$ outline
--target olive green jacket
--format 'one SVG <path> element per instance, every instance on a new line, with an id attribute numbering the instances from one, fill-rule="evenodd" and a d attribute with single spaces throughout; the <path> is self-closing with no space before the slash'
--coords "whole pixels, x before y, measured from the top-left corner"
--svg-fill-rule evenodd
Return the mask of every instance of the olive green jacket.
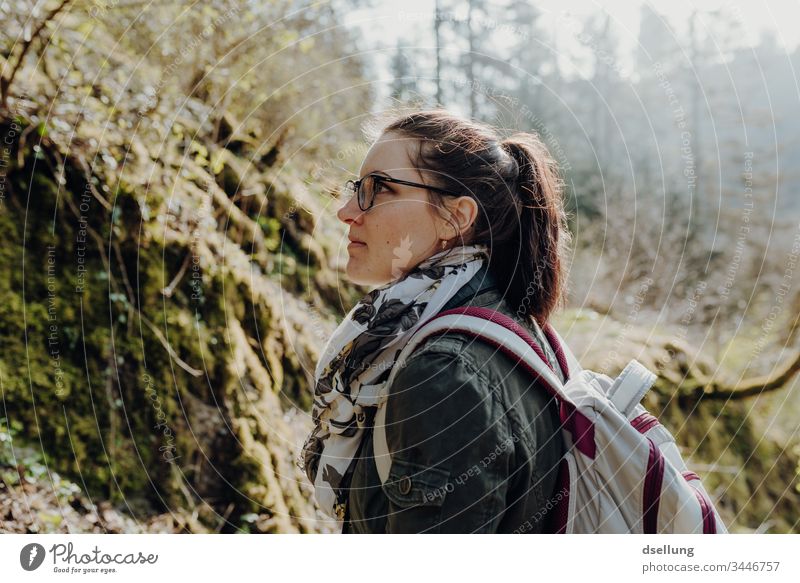
<path id="1" fill-rule="evenodd" d="M 386 423 L 386 439 L 393 458 L 389 478 L 382 486 L 373 457 L 372 428 L 367 429 L 349 479 L 349 498 L 343 533 L 406 533 L 435 532 L 447 533 L 542 532 L 554 503 L 558 464 L 564 452 L 556 402 L 532 377 L 506 355 L 486 343 L 456 332 L 428 339 L 412 353 L 390 389 Z M 539 328 L 522 322 L 501 295 L 485 267 L 444 306 L 443 310 L 466 305 L 495 308 L 518 322 L 538 338 L 556 371 L 561 372 Z"/>

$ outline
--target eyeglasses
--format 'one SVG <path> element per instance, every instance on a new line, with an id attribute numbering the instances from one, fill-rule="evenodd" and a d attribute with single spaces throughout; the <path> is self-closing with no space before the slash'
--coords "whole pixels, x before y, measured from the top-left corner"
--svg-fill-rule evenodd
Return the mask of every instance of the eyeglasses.
<path id="1" fill-rule="evenodd" d="M 380 192 L 382 183 L 392 183 L 434 191 L 443 194 L 453 196 L 461 196 L 461 194 L 424 184 L 402 180 L 383 175 L 373 173 L 367 175 L 358 181 L 348 180 L 345 184 L 345 189 L 353 193 L 357 193 L 357 197 L 359 208 L 363 211 L 367 211 L 373 206 L 376 195 Z"/>

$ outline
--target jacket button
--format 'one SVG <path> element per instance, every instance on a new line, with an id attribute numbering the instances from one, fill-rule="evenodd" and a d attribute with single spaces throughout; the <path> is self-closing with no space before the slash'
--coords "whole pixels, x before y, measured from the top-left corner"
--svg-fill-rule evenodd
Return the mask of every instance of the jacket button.
<path id="1" fill-rule="evenodd" d="M 400 493 L 404 495 L 408 494 L 411 490 L 412 485 L 410 477 L 405 475 L 400 478 L 398 486 Z"/>

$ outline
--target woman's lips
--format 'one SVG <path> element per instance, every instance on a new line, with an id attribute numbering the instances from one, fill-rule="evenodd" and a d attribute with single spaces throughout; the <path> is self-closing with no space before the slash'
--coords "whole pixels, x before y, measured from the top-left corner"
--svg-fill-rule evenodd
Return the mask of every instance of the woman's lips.
<path id="1" fill-rule="evenodd" d="M 359 240 L 350 234 L 348 234 L 348 239 L 351 241 L 348 245 L 348 250 L 354 249 L 366 246 L 366 243 L 363 242 Z"/>

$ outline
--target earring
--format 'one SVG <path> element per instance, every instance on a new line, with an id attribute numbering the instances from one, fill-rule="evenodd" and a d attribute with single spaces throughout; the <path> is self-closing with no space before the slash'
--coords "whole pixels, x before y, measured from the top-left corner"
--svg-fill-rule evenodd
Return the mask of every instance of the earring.
<path id="1" fill-rule="evenodd" d="M 443 250 L 446 248 L 448 241 L 444 239 L 441 239 L 440 246 L 441 250 Z"/>

